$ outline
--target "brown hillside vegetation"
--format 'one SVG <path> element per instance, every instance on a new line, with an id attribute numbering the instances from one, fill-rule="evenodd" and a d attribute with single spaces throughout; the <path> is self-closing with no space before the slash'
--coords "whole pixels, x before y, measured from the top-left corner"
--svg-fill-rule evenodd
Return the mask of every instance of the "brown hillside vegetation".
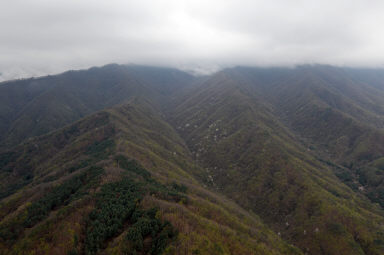
<path id="1" fill-rule="evenodd" d="M 384 93 L 383 71 L 323 66 L 302 66 L 294 68 L 265 68 L 235 67 L 204 77 L 195 77 L 176 69 L 136 66 L 107 65 L 103 67 L 46 77 L 0 83 L 0 254 L 287 254 L 365 254 L 384 255 Z"/>

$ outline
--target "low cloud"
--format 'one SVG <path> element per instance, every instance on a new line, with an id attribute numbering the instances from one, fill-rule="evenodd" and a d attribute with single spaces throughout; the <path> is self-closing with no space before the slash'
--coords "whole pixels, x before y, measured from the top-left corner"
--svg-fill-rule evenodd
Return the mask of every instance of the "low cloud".
<path id="1" fill-rule="evenodd" d="M 6 79 L 46 74 L 110 63 L 130 63 L 172 66 L 199 72 L 207 72 L 231 65 L 255 65 L 262 66 L 316 63 L 337 65 L 382 67 L 384 63 L 384 37 L 381 27 L 384 22 L 384 2 L 373 0 L 369 1 L 357 0 L 294 0 L 290 1 L 282 0 L 214 0 L 208 1 L 158 0 L 112 0 L 108 1 L 94 0 L 36 0 L 32 1 L 14 0 L 3 0 L 0 4 L 0 71 L 2 79 Z"/>

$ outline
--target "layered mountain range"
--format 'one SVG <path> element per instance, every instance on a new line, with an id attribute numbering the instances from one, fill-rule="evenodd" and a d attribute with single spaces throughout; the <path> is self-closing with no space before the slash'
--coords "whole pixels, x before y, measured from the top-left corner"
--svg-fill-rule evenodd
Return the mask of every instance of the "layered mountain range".
<path id="1" fill-rule="evenodd" d="M 384 254 L 384 70 L 347 68 L 318 65 L 309 65 L 287 68 L 236 67 L 223 70 L 209 76 L 197 77 L 176 69 L 169 68 L 114 64 L 80 71 L 71 71 L 58 75 L 0 83 L 0 254 L 380 254 Z"/>

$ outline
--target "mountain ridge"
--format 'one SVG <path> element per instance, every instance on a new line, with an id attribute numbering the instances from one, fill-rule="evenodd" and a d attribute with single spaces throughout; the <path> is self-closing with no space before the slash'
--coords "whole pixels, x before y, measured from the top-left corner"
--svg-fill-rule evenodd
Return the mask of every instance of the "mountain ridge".
<path id="1" fill-rule="evenodd" d="M 1 138 L 0 173 L 5 182 L 1 183 L 0 226 L 4 226 L 28 205 L 27 200 L 36 201 L 37 197 L 25 197 L 36 187 L 36 195 L 49 194 L 49 189 L 44 189 L 44 181 L 64 183 L 71 173 L 90 172 L 81 178 L 92 178 L 91 167 L 100 167 L 105 169 L 98 187 L 111 187 L 108 183 L 118 183 L 125 175 L 130 176 L 133 187 L 137 181 L 149 190 L 158 189 L 152 196 L 145 193 L 140 199 L 141 208 L 159 207 L 163 220 L 168 220 L 180 233 L 176 239 L 167 241 L 166 254 L 177 254 L 178 250 L 184 249 L 189 254 L 292 254 L 381 254 L 384 250 L 384 170 L 382 162 L 384 155 L 384 134 L 382 126 L 384 122 L 384 92 L 381 92 L 380 73 L 370 78 L 365 70 L 319 66 L 305 66 L 294 68 L 266 68 L 238 67 L 226 69 L 209 76 L 197 78 L 173 69 L 150 67 L 110 65 L 63 75 L 65 82 L 59 77 L 46 77 L 42 83 L 12 83 L 16 86 L 35 89 L 39 93 L 49 86 L 48 79 L 56 82 L 47 95 L 48 101 L 35 98 L 36 108 L 29 106 L 25 116 L 34 121 L 39 116 L 52 124 L 49 128 L 34 122 L 9 120 L 9 110 L 15 101 L 15 111 L 36 94 L 27 95 L 24 89 L 12 91 L 9 85 L 1 88 L 14 97 L 0 105 L 0 118 L 10 122 L 10 129 L 5 124 L 0 128 L 19 131 L 15 133 L 10 132 Z M 99 244 L 100 253 L 121 252 L 128 245 L 120 235 L 129 230 L 129 226 L 111 241 L 104 241 Z M 26 245 L 40 251 L 40 246 L 27 235 L 5 246 L 9 254 Z M 89 241 L 82 222 L 75 232 L 81 237 L 80 246 L 74 248 L 84 253 Z M 132 160 L 141 166 L 127 172 L 122 167 Z M 187 186 L 187 193 L 173 190 L 173 184 Z M 89 188 L 86 196 L 98 202 L 96 193 Z M 90 212 L 82 207 L 78 212 L 85 216 Z M 48 241 L 47 245 L 52 248 L 58 243 Z M 48 112 L 44 111 L 49 102 L 53 103 Z M 215 238 L 217 230 L 223 234 Z M 86 208 L 95 208 L 90 203 Z"/>
<path id="2" fill-rule="evenodd" d="M 120 175 L 124 174 L 123 157 L 117 163 L 114 155 L 128 155 L 144 165 L 160 183 L 181 182 L 188 190 L 187 197 L 182 196 L 180 201 L 176 198 L 160 198 L 155 194 L 151 196 L 145 196 L 142 201 L 144 208 L 152 206 L 158 207 L 162 216 L 178 227 L 180 239 L 168 248 L 168 254 L 175 254 L 180 249 L 192 252 L 215 253 L 219 250 L 236 254 L 256 254 L 261 252 L 265 254 L 301 254 L 298 250 L 284 243 L 278 236 L 263 225 L 258 218 L 238 207 L 234 203 L 206 190 L 190 175 L 194 171 L 187 173 L 182 168 L 196 168 L 187 156 L 183 156 L 183 150 L 178 143 L 177 135 L 168 132 L 169 126 L 161 121 L 161 117 L 137 99 L 121 106 L 93 115 L 61 130 L 55 131 L 21 146 L 27 150 L 32 147 L 39 151 L 30 154 L 33 164 L 30 169 L 34 174 L 32 181 L 2 202 L 1 212 L 8 217 L 2 218 L 0 228 L 3 239 L 10 221 L 16 226 L 19 219 L 12 211 L 22 213 L 24 208 L 30 206 L 26 201 L 36 201 L 37 197 L 27 197 L 22 194 L 32 192 L 28 189 L 35 189 L 35 193 L 41 196 L 45 191 L 36 192 L 36 189 L 46 186 L 46 182 L 50 183 L 64 180 L 80 171 L 87 173 L 88 165 L 102 167 L 106 173 L 101 175 L 101 183 L 108 184 L 120 179 Z M 41 229 L 37 226 L 20 237 L 16 237 L 16 243 L 9 244 L 1 242 L 3 251 L 11 254 L 18 250 L 32 249 L 37 252 L 41 251 L 42 244 L 33 242 L 35 236 L 27 233 L 35 233 L 39 236 L 44 236 Z M 106 252 L 111 250 L 119 251 L 125 242 L 117 238 L 99 247 Z M 82 228 L 76 228 L 75 232 L 79 237 L 80 247 L 73 244 L 66 250 L 73 248 L 84 252 L 87 248 L 83 244 L 83 240 L 87 240 L 87 235 Z M 68 207 L 82 208 L 80 205 L 85 203 L 88 207 L 93 207 L 85 201 L 92 199 L 92 195 L 95 191 L 90 190 L 85 198 L 58 209 L 63 210 Z M 58 245 L 57 241 L 44 237 L 43 244 L 52 248 Z M 264 234 L 262 238 L 253 235 L 248 231 L 259 231 Z M 68 220 L 64 214 L 64 219 L 55 220 L 59 225 Z M 65 143 L 65 135 L 70 132 L 69 140 Z M 214 231 L 220 231 L 224 236 L 217 236 Z M 50 227 L 51 231 L 55 237 L 58 233 Z M 159 127 L 148 129 L 148 125 Z M 18 167 L 12 167 L 12 171 L 17 171 Z M 249 226 L 253 226 L 258 230 L 251 230 Z M 86 212 L 82 212 L 82 217 L 86 217 Z M 76 224 L 85 224 L 78 220 Z M 60 162 L 67 162 L 63 167 Z M 55 217 L 52 211 L 50 217 Z M 158 133 L 153 137 L 152 132 Z M 241 240 L 236 236 L 241 235 Z M 171 142 L 175 138 L 176 143 Z M 37 160 L 39 154 L 41 159 Z M 66 234 L 67 238 L 72 238 Z"/>

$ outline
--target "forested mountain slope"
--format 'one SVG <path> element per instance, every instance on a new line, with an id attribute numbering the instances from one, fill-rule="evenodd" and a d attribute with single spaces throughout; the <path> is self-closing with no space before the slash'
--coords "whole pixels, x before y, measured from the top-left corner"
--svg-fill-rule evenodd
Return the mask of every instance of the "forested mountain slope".
<path id="1" fill-rule="evenodd" d="M 70 71 L 59 75 L 0 83 L 0 141 L 2 145 L 13 146 L 29 137 L 43 134 L 73 122 L 89 114 L 121 103 L 135 96 L 144 96 L 159 106 L 165 104 L 169 97 L 173 93 L 194 81 L 194 77 L 186 73 L 175 69 L 139 66 L 108 65 L 103 67 L 80 71 Z"/>
<path id="2" fill-rule="evenodd" d="M 0 152 L 0 241 L 3 254 L 19 254 L 30 250 L 40 254 L 122 254 L 134 250 L 143 254 L 384 254 L 384 106 L 383 71 L 314 65 L 291 68 L 266 68 L 238 67 L 226 69 L 206 77 L 195 77 L 176 69 L 136 66 L 108 65 L 83 71 L 74 71 L 55 76 L 0 83 L 0 115 L 1 121 Z"/>
<path id="3" fill-rule="evenodd" d="M 127 104 L 97 113 L 62 129 L 30 141 L 1 154 L 2 164 L 1 173 L 3 182 L 1 188 L 3 197 L 0 209 L 0 254 L 34 253 L 39 254 L 111 254 L 135 254 L 148 254 L 177 254 L 181 251 L 188 254 L 302 254 L 299 250 L 285 243 L 255 216 L 225 198 L 202 187 L 193 175 L 199 176 L 201 169 L 193 163 L 183 142 L 173 130 L 150 105 L 139 99 L 134 99 Z"/>
<path id="4" fill-rule="evenodd" d="M 344 69 L 326 66 L 304 66 L 295 69 L 282 71 L 276 70 L 276 76 L 269 69 L 239 68 L 228 70 L 228 72 L 237 83 L 243 83 L 253 88 L 255 95 L 262 95 L 266 100 L 273 110 L 274 114 L 280 121 L 295 137 L 308 151 L 331 167 L 340 179 L 354 189 L 366 195 L 373 201 L 384 205 L 383 175 L 381 163 L 384 153 L 384 131 L 383 127 L 384 115 L 384 95 L 377 78 L 383 73 L 379 70 L 364 71 L 365 77 L 356 76 L 364 70 L 356 69 Z M 371 83 L 368 74 L 375 82 Z M 263 81 L 261 86 L 259 80 Z"/>
<path id="5" fill-rule="evenodd" d="M 261 96 L 257 91 L 253 93 L 252 83 L 242 83 L 232 78 L 231 74 L 224 71 L 213 77 L 199 88 L 171 114 L 171 121 L 185 140 L 198 161 L 205 169 L 208 175 L 207 181 L 213 189 L 219 190 L 236 201 L 242 206 L 256 213 L 277 232 L 281 233 L 283 237 L 297 245 L 304 251 L 313 254 L 380 254 L 383 247 L 367 240 L 382 240 L 382 227 L 383 217 L 380 209 L 370 204 L 363 195 L 355 193 L 338 179 L 329 166 L 317 158 L 315 154 L 309 153 L 304 145 L 296 140 L 296 135 L 287 128 L 276 115 L 276 106 Z"/>

